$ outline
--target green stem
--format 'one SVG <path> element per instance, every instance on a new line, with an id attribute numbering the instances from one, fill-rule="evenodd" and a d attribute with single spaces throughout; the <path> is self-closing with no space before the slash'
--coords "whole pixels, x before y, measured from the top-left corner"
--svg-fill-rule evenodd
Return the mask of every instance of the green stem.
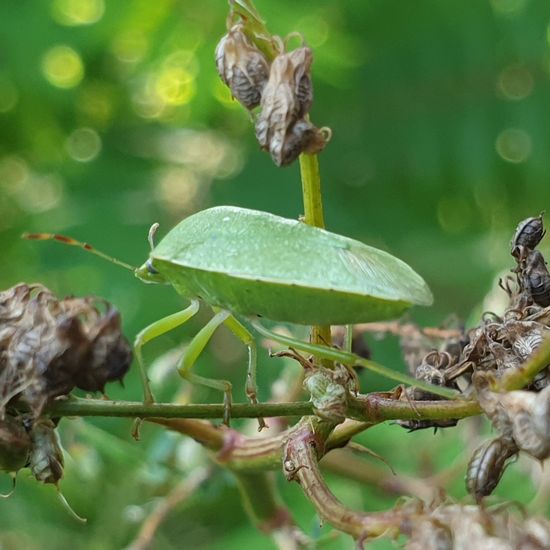
<path id="1" fill-rule="evenodd" d="M 53 417 L 66 416 L 97 416 L 139 418 L 179 418 L 202 419 L 218 419 L 223 417 L 224 409 L 224 404 L 200 404 L 180 405 L 160 403 L 146 404 L 139 402 L 115 401 L 74 398 L 66 401 L 56 401 L 47 408 L 47 414 Z M 231 411 L 232 418 L 255 418 L 262 417 L 295 416 L 313 415 L 312 405 L 308 402 L 296 402 L 294 403 L 233 404 Z"/>
<path id="2" fill-rule="evenodd" d="M 318 160 L 317 155 L 301 154 L 299 158 L 304 208 L 304 223 L 316 227 L 325 228 L 322 202 L 321 185 Z M 331 329 L 329 325 L 312 326 L 311 339 L 312 343 L 328 346 L 332 345 Z M 330 363 L 325 361 L 324 366 L 330 368 Z"/>
<path id="3" fill-rule="evenodd" d="M 317 155 L 301 154 L 299 158 L 302 183 L 302 189 L 304 205 L 304 222 L 309 225 L 321 228 L 325 228 L 322 202 L 319 166 Z"/>
<path id="4" fill-rule="evenodd" d="M 103 400 L 74 398 L 66 401 L 57 401 L 48 406 L 45 413 L 52 417 L 75 416 L 92 416 L 153 419 L 159 423 L 163 423 L 162 419 L 219 419 L 223 417 L 224 405 L 202 404 L 184 405 L 164 404 L 144 404 L 140 402 L 122 402 Z M 376 423 L 392 419 L 442 420 L 476 415 L 480 413 L 479 404 L 475 401 L 452 400 L 448 401 L 417 401 L 397 400 L 387 393 L 372 393 L 350 398 L 347 416 L 361 422 Z M 270 403 L 258 404 L 240 403 L 232 405 L 232 418 L 240 418 L 310 416 L 314 414 L 311 402 L 296 402 L 294 403 Z M 438 387 L 428 386 L 428 391 Z"/>

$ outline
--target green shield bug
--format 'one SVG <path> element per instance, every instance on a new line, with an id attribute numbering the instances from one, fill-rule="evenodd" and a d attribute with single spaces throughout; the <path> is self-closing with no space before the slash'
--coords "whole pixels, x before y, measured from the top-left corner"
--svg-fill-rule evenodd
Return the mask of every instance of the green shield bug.
<path id="1" fill-rule="evenodd" d="M 144 344 L 189 320 L 199 310 L 199 300 L 213 307 L 215 315 L 191 341 L 178 367 L 181 376 L 193 382 L 223 391 L 226 408 L 225 421 L 229 419 L 231 399 L 231 386 L 229 382 L 204 378 L 191 372 L 191 368 L 217 327 L 224 324 L 249 347 L 246 393 L 250 401 L 256 403 L 256 349 L 253 336 L 236 317 L 251 318 L 263 317 L 274 321 L 308 325 L 350 324 L 397 317 L 413 304 L 428 305 L 432 304 L 432 295 L 423 279 L 405 263 L 389 254 L 355 240 L 268 213 L 230 206 L 221 206 L 199 212 L 181 221 L 156 246 L 152 243 L 155 226 L 150 233 L 151 252 L 146 262 L 135 270 L 135 275 L 147 283 L 169 283 L 182 296 L 192 301 L 186 309 L 157 321 L 139 333 L 134 344 L 145 390 L 145 401 L 152 401 L 141 353 Z M 355 356 L 336 350 L 292 340 L 296 348 L 333 359 L 354 362 Z M 82 247 L 107 259 L 113 259 L 85 244 L 63 236 L 48 234 L 32 234 L 25 237 L 33 239 L 54 239 Z M 409 378 L 377 365 L 377 370 L 394 379 L 411 382 Z M 283 339 L 259 325 L 259 331 L 287 344 L 289 339 Z M 362 360 L 370 368 L 376 364 Z M 122 262 L 115 262 L 133 270 Z"/>

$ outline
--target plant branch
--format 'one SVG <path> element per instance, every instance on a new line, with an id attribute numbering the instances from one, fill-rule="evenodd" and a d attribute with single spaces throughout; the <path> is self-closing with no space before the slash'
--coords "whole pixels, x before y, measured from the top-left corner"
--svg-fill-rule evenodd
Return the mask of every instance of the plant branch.
<path id="1" fill-rule="evenodd" d="M 324 448 L 324 439 L 317 429 L 320 423 L 314 423 L 302 422 L 299 431 L 295 432 L 286 444 L 284 452 L 284 473 L 289 481 L 294 480 L 300 483 L 302 489 L 317 511 L 320 517 L 328 522 L 337 529 L 350 534 L 361 543 L 368 537 L 384 535 L 391 536 L 399 533 L 402 520 L 402 514 L 396 511 L 369 514 L 358 512 L 347 507 L 338 500 L 330 490 L 324 480 L 318 465 L 318 457 L 322 456 Z"/>
<path id="2" fill-rule="evenodd" d="M 347 416 L 360 422 L 372 424 L 395 419 L 443 420 L 453 418 L 462 418 L 479 414 L 481 409 L 476 401 L 455 400 L 449 401 L 411 401 L 395 399 L 391 393 L 381 392 L 350 397 Z M 55 401 L 46 408 L 45 413 L 53 417 L 76 416 L 92 416 L 155 419 L 223 419 L 224 409 L 223 404 L 200 404 L 180 405 L 160 403 L 146 404 L 139 402 L 111 401 L 107 400 L 70 398 L 72 399 Z M 264 403 L 260 404 L 238 403 L 232 405 L 232 418 L 283 417 L 313 416 L 313 405 L 309 402 L 296 402 L 294 403 Z"/>

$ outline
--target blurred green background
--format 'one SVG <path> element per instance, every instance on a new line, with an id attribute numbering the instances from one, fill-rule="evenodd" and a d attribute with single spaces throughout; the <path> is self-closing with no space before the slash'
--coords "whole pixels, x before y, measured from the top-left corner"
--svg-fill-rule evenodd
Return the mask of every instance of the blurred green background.
<path id="1" fill-rule="evenodd" d="M 0 197 L 1 289 L 22 281 L 43 283 L 61 296 L 95 294 L 107 298 L 120 308 L 130 340 L 144 325 L 178 309 L 183 303 L 169 287 L 146 287 L 122 269 L 68 247 L 20 241 L 22 231 L 52 231 L 70 234 L 137 265 L 147 256 L 147 229 L 158 220 L 161 234 L 186 215 L 213 205 L 234 204 L 297 218 L 302 212 L 298 166 L 278 170 L 256 144 L 249 116 L 231 98 L 216 74 L 212 52 L 224 31 L 227 6 L 223 0 L 5 0 L 0 3 Z M 519 219 L 544 211 L 549 203 L 550 121 L 550 4 L 545 0 L 349 0 L 342 2 L 323 0 L 256 2 L 273 33 L 301 32 L 315 52 L 313 122 L 333 128 L 333 140 L 320 157 L 327 228 L 392 252 L 420 271 L 435 293 L 435 306 L 410 314 L 421 323 L 439 325 L 452 313 L 464 319 L 478 310 L 499 273 L 511 267 L 508 242 Z M 78 512 L 88 518 L 87 526 L 78 525 L 58 506 L 53 488 L 40 486 L 22 471 L 15 495 L 0 503 L 0 548 L 123 548 L 130 543 L 155 502 L 206 457 L 195 444 L 146 425 L 139 444 L 130 439 L 130 420 L 63 420 L 62 439 L 68 454 L 63 491 Z M 193 499 L 177 508 L 159 530 L 154 549 L 275 547 L 248 524 L 232 477 L 217 469 Z M 450 470 L 447 486 L 454 496 L 463 497 L 462 475 L 481 423 L 470 421 L 444 433 L 407 433 L 397 426 L 380 426 L 360 437 L 362 442 L 389 458 L 398 471 L 414 475 Z M 174 360 L 172 348 L 185 342 L 207 318 L 207 312 L 187 327 L 150 345 L 146 351 L 158 395 L 169 400 L 184 387 L 170 368 Z M 233 379 L 236 400 L 243 400 L 245 350 L 222 329 L 199 364 L 200 371 Z M 373 510 L 389 508 L 396 496 L 331 475 L 328 480 L 339 496 L 352 506 Z M 541 481 L 539 468 L 522 461 L 507 472 L 496 494 L 528 503 Z M 319 522 L 297 486 L 277 481 L 305 531 L 316 536 Z M 265 400 L 282 366 L 261 353 L 260 397 Z M 377 360 L 402 368 L 395 340 L 384 340 L 373 345 Z M 124 388 L 107 388 L 110 398 L 140 399 L 137 376 L 129 374 Z M 363 375 L 364 390 L 392 386 L 388 382 Z M 219 402 L 219 395 L 193 389 L 192 400 Z M 352 548 L 352 540 L 343 535 L 325 547 Z M 371 548 L 392 548 L 391 542 L 375 542 Z M 365 458 L 365 470 L 382 466 Z"/>

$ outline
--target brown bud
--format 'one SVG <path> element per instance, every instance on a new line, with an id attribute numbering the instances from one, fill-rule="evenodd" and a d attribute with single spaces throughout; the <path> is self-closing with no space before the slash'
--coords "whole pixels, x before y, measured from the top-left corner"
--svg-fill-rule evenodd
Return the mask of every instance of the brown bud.
<path id="1" fill-rule="evenodd" d="M 234 98 L 238 100 L 246 109 L 253 109 L 259 105 L 264 88 L 268 80 L 269 72 L 269 66 L 267 60 L 260 50 L 250 43 L 243 31 L 243 24 L 237 24 L 230 29 L 227 35 L 222 38 L 216 48 L 215 56 L 218 73 L 225 83 L 230 89 Z"/>
<path id="2" fill-rule="evenodd" d="M 311 123 L 305 120 L 299 120 L 287 133 L 281 142 L 276 140 L 273 148 L 269 148 L 273 160 L 277 166 L 287 166 L 296 160 L 301 153 L 314 154 L 323 150 L 327 142 L 327 135 L 324 131 L 317 128 Z"/>
<path id="3" fill-rule="evenodd" d="M 29 466 L 33 474 L 37 480 L 43 483 L 49 483 L 56 484 L 63 477 L 63 468 L 64 464 L 63 453 L 60 446 L 54 423 L 50 419 L 44 418 L 37 419 L 31 428 L 30 435 L 32 442 L 32 448 L 30 456 Z"/>
<path id="4" fill-rule="evenodd" d="M 31 440 L 22 422 L 10 415 L 6 415 L 3 420 L 0 420 L 0 471 L 11 472 L 15 472 L 22 468 L 27 464 L 31 446 Z"/>

